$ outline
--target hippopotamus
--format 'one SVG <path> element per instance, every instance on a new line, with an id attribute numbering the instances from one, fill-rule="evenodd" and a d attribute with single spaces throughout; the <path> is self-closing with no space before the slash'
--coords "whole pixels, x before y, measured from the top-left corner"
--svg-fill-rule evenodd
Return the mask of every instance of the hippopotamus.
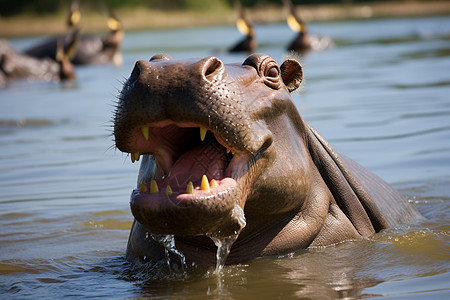
<path id="1" fill-rule="evenodd" d="M 252 22 L 245 12 L 245 11 L 242 5 L 239 1 L 234 1 L 234 5 L 238 15 L 238 18 L 236 22 L 236 25 L 238 29 L 245 37 L 235 45 L 230 48 L 228 52 L 251 52 L 255 51 L 258 45 L 255 35 L 254 26 Z"/>
<path id="2" fill-rule="evenodd" d="M 167 55 L 157 54 L 148 61 L 142 60 L 137 61 L 119 96 L 113 120 L 115 145 L 120 151 L 130 154 L 132 162 L 141 160 L 137 188 L 132 191 L 130 205 L 134 220 L 127 247 L 127 259 L 134 261 L 156 261 L 164 258 L 165 250 L 153 237 L 174 236 L 174 247 L 185 256 L 187 262 L 208 264 L 216 262 L 216 246 L 211 240 L 237 236 L 225 263 L 233 264 L 265 256 L 282 255 L 310 247 L 327 246 L 349 240 L 363 239 L 393 225 L 418 219 L 421 215 L 402 195 L 377 176 L 337 151 L 307 122 L 301 117 L 289 93 L 298 88 L 303 78 L 302 66 L 297 60 L 287 59 L 280 65 L 268 55 L 252 54 L 241 64 L 224 64 L 217 56 L 198 59 L 174 60 Z"/>
<path id="3" fill-rule="evenodd" d="M 124 30 L 120 21 L 115 15 L 112 10 L 108 9 L 107 12 L 108 16 L 107 23 L 110 32 L 103 36 L 85 34 L 81 35 L 77 44 L 76 49 L 71 61 L 75 65 L 110 64 L 120 66 L 123 61 L 121 50 L 121 46 L 124 35 Z M 68 47 L 70 43 L 70 34 L 50 38 L 26 50 L 25 54 L 38 58 L 54 58 L 56 54 L 58 40 L 64 41 L 64 47 Z M 70 7 L 70 10 L 67 22 L 69 33 L 79 29 L 79 22 L 80 18 L 79 1 L 73 1 Z"/>
<path id="4" fill-rule="evenodd" d="M 297 32 L 297 36 L 293 39 L 287 47 L 287 50 L 301 52 L 301 53 L 306 52 L 310 50 L 320 51 L 325 49 L 330 48 L 334 45 L 333 41 L 329 37 L 320 35 L 310 34 L 308 31 L 307 24 L 300 16 L 297 12 L 293 3 L 289 0 L 283 0 L 284 7 L 287 13 L 286 21 L 290 28 L 295 32 Z"/>
<path id="5" fill-rule="evenodd" d="M 79 31 L 75 31 L 70 36 L 69 46 L 63 50 L 62 40 L 58 42 L 58 47 L 56 55 L 53 59 L 49 58 L 36 58 L 20 52 L 12 47 L 8 40 L 0 39 L 0 87 L 3 87 L 9 81 L 23 79 L 45 81 L 58 81 L 75 80 L 76 76 L 75 69 L 70 60 L 73 55 L 77 43 Z"/>

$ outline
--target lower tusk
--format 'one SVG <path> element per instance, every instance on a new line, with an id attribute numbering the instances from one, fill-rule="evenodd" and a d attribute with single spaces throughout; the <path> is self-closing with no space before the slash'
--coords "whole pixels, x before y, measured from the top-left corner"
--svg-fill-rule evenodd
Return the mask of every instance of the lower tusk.
<path id="1" fill-rule="evenodd" d="M 155 180 L 152 180 L 151 182 L 150 193 L 153 194 L 158 193 L 159 191 L 157 184 Z"/>
<path id="2" fill-rule="evenodd" d="M 214 179 L 212 179 L 209 185 L 210 185 L 211 188 L 217 187 L 218 185 L 217 181 Z"/>
<path id="3" fill-rule="evenodd" d="M 146 185 L 145 184 L 141 184 L 140 189 L 139 189 L 141 193 L 144 193 L 148 192 L 148 189 Z"/>
<path id="4" fill-rule="evenodd" d="M 193 184 L 190 180 L 187 185 L 186 192 L 188 194 L 192 194 L 194 193 L 194 189 Z"/>
<path id="5" fill-rule="evenodd" d="M 205 175 L 203 175 L 202 178 L 200 188 L 200 190 L 202 190 L 206 191 L 210 189 L 210 187 L 207 176 Z"/>
<path id="6" fill-rule="evenodd" d="M 171 187 L 168 185 L 167 184 L 166 190 L 166 194 L 167 196 L 171 196 L 173 193 Z"/>

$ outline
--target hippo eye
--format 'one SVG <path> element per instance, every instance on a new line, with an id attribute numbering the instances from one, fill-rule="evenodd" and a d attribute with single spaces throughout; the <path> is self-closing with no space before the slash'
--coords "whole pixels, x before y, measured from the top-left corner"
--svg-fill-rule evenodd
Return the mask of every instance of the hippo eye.
<path id="1" fill-rule="evenodd" d="M 272 88 L 277 89 L 280 87 L 280 75 L 281 73 L 279 68 L 275 61 L 273 59 L 269 58 L 264 61 L 261 65 L 261 70 L 260 74 L 263 74 L 264 80 L 264 81 L 268 86 Z"/>
<path id="2" fill-rule="evenodd" d="M 263 54 L 252 54 L 244 61 L 243 65 L 247 65 L 255 68 L 261 78 L 266 85 L 273 89 L 279 89 L 282 83 L 281 78 L 281 73 L 280 69 L 275 60 L 268 56 Z"/>
<path id="3" fill-rule="evenodd" d="M 266 72 L 265 77 L 277 78 L 279 75 L 279 71 L 277 67 L 275 66 L 273 66 L 269 68 Z"/>

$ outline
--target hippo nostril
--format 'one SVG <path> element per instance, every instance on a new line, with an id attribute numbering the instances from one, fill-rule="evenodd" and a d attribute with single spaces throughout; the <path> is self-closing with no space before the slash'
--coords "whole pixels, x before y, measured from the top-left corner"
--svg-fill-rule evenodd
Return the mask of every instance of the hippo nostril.
<path id="1" fill-rule="evenodd" d="M 157 54 L 153 56 L 152 56 L 150 60 L 148 61 L 152 62 L 161 61 L 165 61 L 172 60 L 172 57 L 168 56 L 170 55 L 162 54 Z"/>
<path id="2" fill-rule="evenodd" d="M 266 136 L 264 140 L 264 142 L 258 150 L 257 152 L 260 156 L 263 153 L 271 146 L 273 142 L 273 138 L 270 136 Z"/>
<path id="3" fill-rule="evenodd" d="M 262 146 L 261 149 L 264 151 L 270 147 L 273 142 L 273 141 L 272 137 L 267 137 Z"/>
<path id="4" fill-rule="evenodd" d="M 211 57 L 205 61 L 202 71 L 207 80 L 211 82 L 212 81 L 219 78 L 223 74 L 224 70 L 224 66 L 223 62 L 219 59 L 215 57 Z"/>
<path id="5" fill-rule="evenodd" d="M 142 61 L 137 61 L 135 65 L 131 74 L 128 80 L 127 81 L 127 85 L 129 86 L 134 85 L 137 80 L 139 79 L 141 72 L 142 68 L 141 67 Z"/>

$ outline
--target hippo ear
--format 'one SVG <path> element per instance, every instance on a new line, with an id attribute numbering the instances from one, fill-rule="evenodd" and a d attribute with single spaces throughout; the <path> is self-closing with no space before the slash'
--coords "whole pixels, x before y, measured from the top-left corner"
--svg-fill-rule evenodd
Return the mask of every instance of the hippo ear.
<path id="1" fill-rule="evenodd" d="M 289 92 L 291 92 L 297 89 L 300 85 L 303 79 L 303 72 L 301 64 L 296 60 L 292 59 L 286 59 L 280 67 L 282 79 L 286 87 L 288 88 Z"/>

